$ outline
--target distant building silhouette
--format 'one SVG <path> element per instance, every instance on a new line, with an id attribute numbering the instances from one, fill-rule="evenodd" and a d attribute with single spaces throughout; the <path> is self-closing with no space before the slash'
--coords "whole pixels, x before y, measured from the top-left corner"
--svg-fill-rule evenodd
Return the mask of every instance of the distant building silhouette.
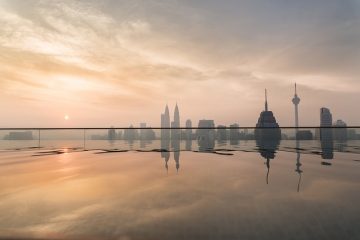
<path id="1" fill-rule="evenodd" d="M 116 132 L 114 128 L 112 126 L 108 131 L 108 139 L 109 141 L 113 141 L 116 140 Z"/>
<path id="2" fill-rule="evenodd" d="M 299 140 L 313 140 L 313 133 L 309 130 L 299 130 L 297 131 L 296 132 L 296 139 Z"/>
<path id="3" fill-rule="evenodd" d="M 176 128 L 180 128 L 180 115 L 178 105 L 176 104 L 174 112 L 174 120 L 175 121 L 171 122 L 171 131 L 172 147 L 173 145 L 173 148 L 176 143 L 176 141 L 180 141 L 181 137 L 181 130 Z"/>
<path id="4" fill-rule="evenodd" d="M 236 124 L 231 124 L 230 127 L 230 137 L 229 135 L 230 141 L 230 145 L 238 145 L 239 143 L 240 134 L 239 125 L 235 123 Z"/>
<path id="5" fill-rule="evenodd" d="M 192 143 L 193 135 L 191 127 L 192 129 L 192 121 L 189 119 L 188 119 L 185 124 L 187 129 L 185 131 L 185 139 L 186 143 L 184 144 L 186 144 L 185 148 L 188 152 L 189 151 L 192 149 Z"/>
<path id="6" fill-rule="evenodd" d="M 129 128 L 124 130 L 124 140 L 128 140 L 131 143 L 135 140 L 139 138 L 139 135 L 138 130 L 134 129 L 133 125 L 132 124 Z"/>
<path id="7" fill-rule="evenodd" d="M 189 119 L 188 119 L 185 124 L 187 129 L 186 128 L 185 137 L 187 139 L 192 139 L 192 128 L 191 130 L 192 126 L 192 121 Z"/>
<path id="8" fill-rule="evenodd" d="M 324 107 L 320 109 L 320 137 L 322 152 L 322 158 L 325 159 L 333 159 L 333 130 L 328 127 L 332 127 L 332 115 L 329 109 Z"/>
<path id="9" fill-rule="evenodd" d="M 170 117 L 168 105 L 166 105 L 165 110 L 166 111 L 162 114 L 161 115 L 161 128 L 167 128 L 165 129 L 161 129 L 161 139 L 170 139 Z"/>
<path id="10" fill-rule="evenodd" d="M 255 129 L 255 139 L 259 141 L 260 140 L 264 140 L 266 139 L 271 140 L 280 141 L 281 137 L 281 130 L 273 114 L 273 112 L 268 110 L 267 93 L 266 88 L 265 90 L 265 110 L 261 112 Z"/>
<path id="11" fill-rule="evenodd" d="M 228 134 L 227 131 L 226 126 L 222 125 L 218 125 L 217 128 L 216 137 L 219 143 L 220 142 L 226 142 L 228 138 L 228 136 L 227 138 Z"/>
<path id="12" fill-rule="evenodd" d="M 334 140 L 336 140 L 342 142 L 348 141 L 347 140 L 348 136 L 347 135 L 347 125 L 344 121 L 340 120 L 338 120 L 333 124 L 334 128 L 333 130 Z"/>
<path id="13" fill-rule="evenodd" d="M 199 147 L 199 151 L 211 151 L 214 149 L 215 145 L 215 127 L 214 120 L 200 120 L 198 124 L 198 127 L 196 135 L 197 135 L 198 143 Z"/>
<path id="14" fill-rule="evenodd" d="M 4 140 L 34 140 L 32 131 L 26 131 L 24 132 L 9 132 L 9 134 L 4 137 Z"/>

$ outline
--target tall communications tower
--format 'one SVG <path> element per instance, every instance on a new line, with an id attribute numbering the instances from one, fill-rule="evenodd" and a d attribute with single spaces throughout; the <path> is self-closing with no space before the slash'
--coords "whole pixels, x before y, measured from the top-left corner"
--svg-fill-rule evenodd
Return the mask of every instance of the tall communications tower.
<path id="1" fill-rule="evenodd" d="M 300 99 L 297 94 L 297 86 L 295 82 L 295 94 L 293 99 L 292 100 L 293 103 L 295 107 L 295 127 L 298 128 L 299 126 L 298 111 L 298 106 L 300 102 Z"/>

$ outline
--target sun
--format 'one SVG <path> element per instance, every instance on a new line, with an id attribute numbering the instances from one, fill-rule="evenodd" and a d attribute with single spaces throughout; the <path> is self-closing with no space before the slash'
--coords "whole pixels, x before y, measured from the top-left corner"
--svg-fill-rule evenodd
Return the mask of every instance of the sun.
<path id="1" fill-rule="evenodd" d="M 69 116 L 67 115 L 65 115 L 64 118 L 65 121 L 69 120 Z"/>

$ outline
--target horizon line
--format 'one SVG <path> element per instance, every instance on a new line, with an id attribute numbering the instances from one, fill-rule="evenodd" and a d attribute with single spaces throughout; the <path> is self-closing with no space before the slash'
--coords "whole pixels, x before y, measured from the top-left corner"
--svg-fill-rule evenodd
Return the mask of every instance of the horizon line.
<path id="1" fill-rule="evenodd" d="M 107 130 L 111 129 L 120 130 L 125 130 L 129 129 L 138 130 L 146 129 L 163 130 L 186 130 L 193 129 L 191 130 L 202 129 L 274 129 L 278 128 L 283 129 L 311 129 L 332 128 L 336 129 L 343 128 L 360 128 L 360 126 L 303 126 L 295 127 L 291 126 L 277 127 L 232 127 L 222 126 L 220 127 L 178 127 L 174 128 L 168 127 L 170 128 L 154 127 L 17 127 L 13 128 L 9 127 L 4 128 L 0 128 L 0 131 L 13 130 Z"/>

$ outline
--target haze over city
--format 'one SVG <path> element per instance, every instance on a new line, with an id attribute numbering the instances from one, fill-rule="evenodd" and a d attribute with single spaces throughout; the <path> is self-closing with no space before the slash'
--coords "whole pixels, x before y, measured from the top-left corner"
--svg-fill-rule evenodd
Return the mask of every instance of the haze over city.
<path id="1" fill-rule="evenodd" d="M 264 108 L 264 88 L 268 89 L 269 110 L 273 110 L 280 126 L 294 126 L 294 106 L 291 101 L 294 94 L 294 82 L 298 83 L 300 126 L 319 125 L 319 113 L 321 106 L 331 109 L 334 119 L 342 119 L 349 125 L 360 125 L 358 108 L 360 84 L 360 2 L 356 0 L 276 1 L 211 1 L 142 0 L 126 1 L 105 0 L 101 1 L 42 1 L 0 0 L 0 89 L 1 127 L 125 127 L 145 122 L 154 127 L 160 127 L 160 115 L 167 103 L 172 110 L 177 102 L 181 112 L 181 126 L 188 119 L 192 119 L 194 123 L 203 118 L 216 120 L 216 124 L 230 124 L 236 122 L 243 126 L 255 126 L 259 114 Z"/>

